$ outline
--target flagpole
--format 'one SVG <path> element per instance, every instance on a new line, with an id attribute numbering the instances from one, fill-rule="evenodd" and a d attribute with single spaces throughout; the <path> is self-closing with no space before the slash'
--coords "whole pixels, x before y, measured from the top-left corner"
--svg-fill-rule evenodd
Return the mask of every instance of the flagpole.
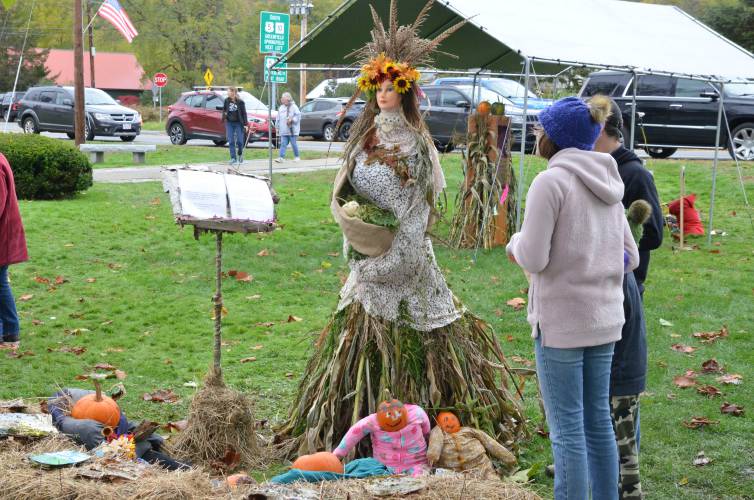
<path id="1" fill-rule="evenodd" d="M 88 30 L 91 26 L 96 18 L 97 14 L 102 6 L 106 1 L 107 0 L 103 0 L 102 2 L 95 13 L 94 17 L 90 18 L 89 23 L 82 31 L 82 34 Z"/>
<path id="2" fill-rule="evenodd" d="M 91 4 L 88 0 L 86 8 L 89 23 L 87 27 L 88 33 L 89 50 L 90 72 L 90 85 L 92 88 L 96 88 L 95 79 L 95 57 L 93 43 L 93 17 L 91 14 Z"/>

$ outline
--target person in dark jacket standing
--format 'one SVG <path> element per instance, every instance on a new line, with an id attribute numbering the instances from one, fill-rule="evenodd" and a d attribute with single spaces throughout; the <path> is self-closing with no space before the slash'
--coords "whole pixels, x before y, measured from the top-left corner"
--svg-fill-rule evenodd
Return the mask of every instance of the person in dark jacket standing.
<path id="1" fill-rule="evenodd" d="M 651 208 L 651 215 L 643 227 L 643 233 L 638 243 L 640 262 L 637 269 L 624 275 L 623 286 L 624 299 L 623 303 L 625 322 L 622 329 L 621 340 L 615 344 L 610 377 L 610 405 L 619 457 L 619 493 L 621 499 L 643 498 L 639 472 L 639 448 L 640 432 L 639 405 L 640 395 L 646 388 L 647 356 L 647 335 L 643 307 L 643 283 L 647 276 L 650 252 L 662 244 L 663 228 L 662 214 L 653 177 L 634 153 L 623 146 L 620 141 L 620 132 L 623 128 L 621 112 L 615 101 L 611 101 L 611 113 L 595 145 L 595 151 L 610 153 L 617 162 L 619 174 L 624 182 L 623 206 L 627 208 L 635 201 L 640 199 L 646 201 Z"/>
<path id="2" fill-rule="evenodd" d="M 648 202 L 652 209 L 651 217 L 643 226 L 643 236 L 638 245 L 640 258 L 639 267 L 633 272 L 642 297 L 644 292 L 644 284 L 647 278 L 651 251 L 660 247 L 662 243 L 664 223 L 658 195 L 652 174 L 644 167 L 642 162 L 634 152 L 627 149 L 620 141 L 621 131 L 624 125 L 620 108 L 613 100 L 611 114 L 606 123 L 603 131 L 595 144 L 594 150 L 611 154 L 618 164 L 618 170 L 625 187 L 622 203 L 626 209 L 636 200 L 642 199 Z"/>
<path id="3" fill-rule="evenodd" d="M 15 190 L 14 177 L 9 163 L 4 155 L 0 152 L 0 332 L 2 340 L 0 348 L 7 349 L 18 349 L 20 339 L 20 327 L 14 299 L 8 277 L 8 266 L 28 260 L 28 256 L 23 225 L 20 214 Z"/>
<path id="4" fill-rule="evenodd" d="M 227 137 L 231 158 L 230 165 L 243 164 L 243 151 L 245 139 L 244 131 L 248 126 L 248 119 L 244 101 L 240 98 L 236 87 L 228 87 L 228 95 L 224 101 L 223 107 L 222 120 L 225 124 L 226 128 L 226 139 Z"/>

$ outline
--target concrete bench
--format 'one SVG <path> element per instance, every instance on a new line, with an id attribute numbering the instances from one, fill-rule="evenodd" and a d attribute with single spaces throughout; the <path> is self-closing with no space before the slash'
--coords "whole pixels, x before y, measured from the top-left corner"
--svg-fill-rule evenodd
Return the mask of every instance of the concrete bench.
<path id="1" fill-rule="evenodd" d="M 81 151 L 89 154 L 90 160 L 94 163 L 100 163 L 104 162 L 104 152 L 131 152 L 133 156 L 133 163 L 145 163 L 146 155 L 147 152 L 156 151 L 156 145 L 132 145 L 110 144 L 81 144 L 79 147 Z"/>

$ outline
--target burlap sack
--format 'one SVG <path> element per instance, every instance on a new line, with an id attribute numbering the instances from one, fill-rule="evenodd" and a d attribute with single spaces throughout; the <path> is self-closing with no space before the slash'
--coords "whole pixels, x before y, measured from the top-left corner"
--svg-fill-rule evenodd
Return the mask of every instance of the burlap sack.
<path id="1" fill-rule="evenodd" d="M 331 210 L 345 237 L 357 252 L 370 257 L 376 257 L 385 253 L 391 248 L 394 236 L 393 231 L 384 227 L 363 222 L 360 218 L 347 216 L 339 202 L 343 188 L 349 183 L 348 177 L 348 167 L 345 163 L 336 175 L 331 203 Z"/>

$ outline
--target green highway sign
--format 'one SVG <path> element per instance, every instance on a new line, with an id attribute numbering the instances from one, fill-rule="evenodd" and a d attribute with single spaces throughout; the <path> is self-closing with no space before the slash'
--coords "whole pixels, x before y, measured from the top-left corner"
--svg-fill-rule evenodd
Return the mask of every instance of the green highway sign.
<path id="1" fill-rule="evenodd" d="M 282 54 L 288 51 L 289 47 L 290 19 L 289 14 L 264 11 L 262 11 L 260 17 L 260 53 L 273 53 Z"/>
<path id="2" fill-rule="evenodd" d="M 274 64 L 277 59 L 277 56 L 265 56 L 264 61 L 264 81 L 272 83 L 287 83 L 287 62 L 277 66 L 275 70 L 270 71 L 269 68 Z"/>

